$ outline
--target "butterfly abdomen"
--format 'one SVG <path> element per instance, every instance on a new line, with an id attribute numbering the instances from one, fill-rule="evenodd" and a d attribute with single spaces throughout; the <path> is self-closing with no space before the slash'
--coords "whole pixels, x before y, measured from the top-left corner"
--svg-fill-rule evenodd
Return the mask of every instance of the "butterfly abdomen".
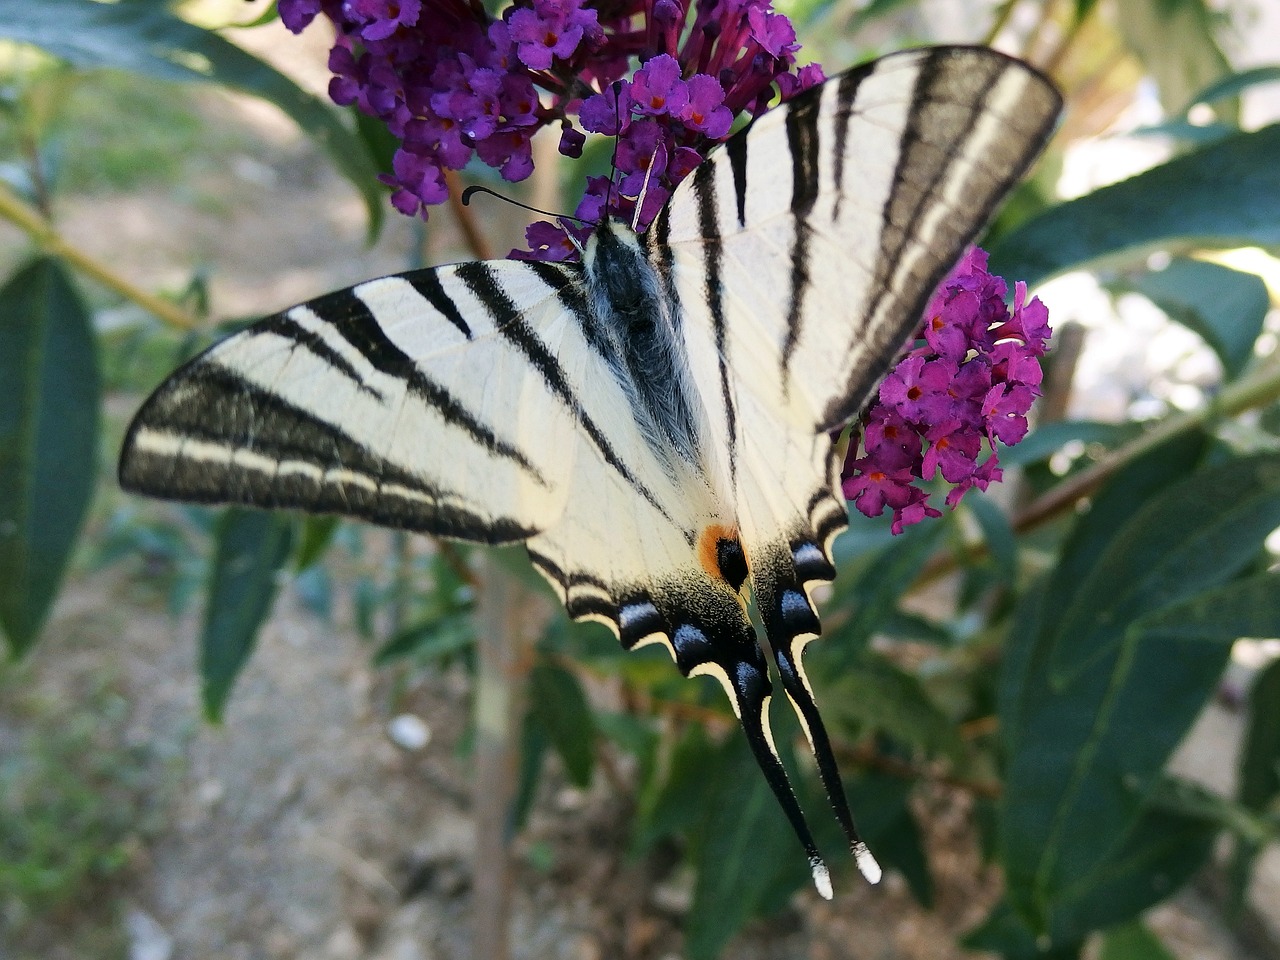
<path id="1" fill-rule="evenodd" d="M 657 275 L 631 229 L 618 221 L 606 221 L 596 230 L 586 249 L 586 281 L 597 315 L 617 353 L 611 363 L 624 387 L 633 397 L 638 410 L 647 413 L 651 422 L 646 432 L 656 451 L 666 457 L 672 450 L 690 464 L 698 463 L 698 431 L 683 352 L 672 318 L 672 307 L 663 297 Z"/>

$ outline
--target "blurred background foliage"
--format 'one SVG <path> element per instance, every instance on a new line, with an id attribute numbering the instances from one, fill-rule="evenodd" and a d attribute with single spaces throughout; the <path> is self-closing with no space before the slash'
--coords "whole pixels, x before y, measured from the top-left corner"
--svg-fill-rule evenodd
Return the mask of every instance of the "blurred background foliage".
<path id="1" fill-rule="evenodd" d="M 1001 460 L 1019 471 L 1000 488 L 900 537 L 858 514 L 836 545 L 840 575 L 823 604 L 826 635 L 808 661 L 868 844 L 923 906 L 936 896 L 919 795 L 941 786 L 965 813 L 985 859 L 999 870 L 1005 893 L 961 944 L 1014 960 L 1092 955 L 1145 959 L 1172 955 L 1142 917 L 1198 874 L 1218 876 L 1224 916 L 1250 910 L 1250 884 L 1280 831 L 1280 580 L 1280 361 L 1276 299 L 1280 237 L 1279 14 L 1266 2 L 1027 0 L 999 3 L 802 0 L 776 5 L 794 18 L 808 57 L 838 68 L 916 42 L 991 42 L 1049 71 L 1068 96 L 1061 132 L 985 237 L 993 272 L 1028 282 L 1050 306 L 1057 342 L 1033 433 Z M 141 397 L 180 361 L 251 318 L 342 283 L 470 253 L 446 208 L 425 227 L 390 223 L 376 174 L 388 153 L 384 137 L 315 94 L 323 62 L 286 77 L 251 38 L 271 27 L 271 4 L 0 0 L 0 628 L 15 663 L 0 670 L 0 918 L 16 945 L 77 915 L 129 870 L 141 870 L 173 766 L 142 739 L 104 741 L 122 708 L 112 673 L 57 703 L 23 690 L 43 630 L 67 585 L 121 574 L 130 586 L 123 602 L 200 615 L 198 673 L 206 718 L 222 718 L 281 590 L 313 615 L 365 638 L 370 659 L 405 688 L 419 674 L 477 668 L 475 612 L 485 596 L 474 550 L 325 519 L 142 503 L 120 494 L 111 470 L 124 424 Z M 807 870 L 714 685 L 686 682 L 653 650 L 626 656 L 602 629 L 568 624 L 519 551 L 499 552 L 483 568 L 519 582 L 541 636 L 518 651 L 519 769 L 512 823 L 519 830 L 547 777 L 583 789 L 603 781 L 634 800 L 624 856 L 659 858 L 692 879 L 683 950 L 693 960 L 715 957 L 751 918 L 775 915 L 806 882 Z M 104 192 L 154 205 L 158 194 L 217 223 L 234 200 L 207 185 L 230 164 L 265 217 L 314 216 L 319 234 L 333 229 L 322 210 L 271 210 L 279 177 L 314 178 L 327 162 L 345 178 L 348 269 L 247 298 L 217 293 L 235 253 L 195 246 L 185 272 L 132 274 L 105 253 L 122 240 L 78 237 L 77 205 Z M 1170 773 L 1169 759 L 1207 703 L 1225 695 L 1247 711 L 1231 793 Z M 278 163 L 279 147 L 227 109 L 218 89 L 272 103 L 316 148 Z M 609 165 L 603 144 L 579 160 L 544 164 L 528 195 L 543 207 L 570 208 L 584 176 Z M 810 771 L 790 748 L 799 731 L 778 712 L 775 731 L 827 851 L 839 850 Z M 118 956 L 123 936 L 109 916 L 94 938 L 77 956 Z M 493 249 L 515 245 L 519 223 L 485 222 Z M 400 238 L 393 261 L 359 248 L 387 229 Z M 476 166 L 463 179 L 490 183 L 492 172 Z M 858 882 L 842 864 L 837 889 Z"/>

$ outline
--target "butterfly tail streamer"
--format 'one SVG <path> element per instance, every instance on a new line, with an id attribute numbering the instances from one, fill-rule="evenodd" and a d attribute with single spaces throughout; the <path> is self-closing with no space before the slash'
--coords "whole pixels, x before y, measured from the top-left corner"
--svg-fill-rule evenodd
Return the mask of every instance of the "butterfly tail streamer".
<path id="1" fill-rule="evenodd" d="M 709 675 L 723 686 L 758 765 L 806 853 L 816 890 L 827 900 L 833 896 L 829 872 L 813 838 L 798 799 L 779 756 L 770 727 L 768 711 L 773 692 L 767 665 L 754 629 L 737 595 L 723 588 L 702 589 L 695 605 L 669 604 L 666 598 L 654 598 L 666 622 L 661 636 L 669 645 L 677 666 L 685 677 Z"/>
<path id="2" fill-rule="evenodd" d="M 833 812 L 843 831 L 860 872 L 871 883 L 879 883 L 882 871 L 859 832 L 846 796 L 830 741 L 802 665 L 803 651 L 808 644 L 820 636 L 822 624 L 802 584 L 817 581 L 826 582 L 834 577 L 834 567 L 811 547 L 813 540 L 806 539 L 784 556 L 781 550 L 769 551 L 768 559 L 759 557 L 752 571 L 752 587 L 763 622 L 782 686 L 800 721 L 816 762 L 820 778 Z"/>

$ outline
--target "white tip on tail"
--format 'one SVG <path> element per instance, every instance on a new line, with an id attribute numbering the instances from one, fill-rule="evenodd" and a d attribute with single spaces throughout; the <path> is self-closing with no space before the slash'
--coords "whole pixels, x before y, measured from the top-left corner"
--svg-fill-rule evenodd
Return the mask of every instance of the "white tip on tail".
<path id="1" fill-rule="evenodd" d="M 857 866 L 867 881 L 873 884 L 877 884 L 882 876 L 881 868 L 864 843 L 860 841 L 853 846 L 853 852 Z"/>
<path id="2" fill-rule="evenodd" d="M 833 890 L 828 870 L 822 860 L 814 859 L 810 861 L 813 879 L 816 887 L 821 896 L 827 900 L 833 899 Z"/>

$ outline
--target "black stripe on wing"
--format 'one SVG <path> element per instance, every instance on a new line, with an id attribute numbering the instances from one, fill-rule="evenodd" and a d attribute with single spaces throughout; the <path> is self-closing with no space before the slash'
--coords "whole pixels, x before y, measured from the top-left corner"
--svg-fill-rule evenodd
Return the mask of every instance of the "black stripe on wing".
<path id="1" fill-rule="evenodd" d="M 156 496 L 199 502 L 239 503 L 259 507 L 285 507 L 352 515 L 387 526 L 493 543 L 519 542 L 539 532 L 505 516 L 483 516 L 458 504 L 466 499 L 393 465 L 332 425 L 216 365 L 198 360 L 159 389 L 142 408 L 129 429 L 119 469 L 123 488 Z"/>
<path id="2" fill-rule="evenodd" d="M 723 248 L 719 236 L 719 213 L 715 179 L 715 164 L 703 163 L 694 171 L 692 187 L 698 211 L 705 271 L 705 295 L 712 322 L 719 374 L 721 399 L 724 410 L 726 426 L 726 444 L 731 483 L 736 489 L 737 481 L 737 414 L 732 389 L 726 345 L 727 332 L 722 275 Z"/>
<path id="3" fill-rule="evenodd" d="M 462 430 L 473 440 L 503 458 L 519 465 L 542 485 L 547 487 L 547 480 L 521 451 L 495 434 L 493 428 L 481 421 L 443 385 L 430 378 L 409 356 L 392 342 L 374 314 L 360 297 L 360 286 L 319 298 L 306 305 L 364 357 L 374 369 L 404 382 L 410 391 L 441 414 L 445 422 Z M 438 301 L 430 304 L 446 317 L 453 315 L 461 316 L 456 304 L 440 288 Z M 440 286 L 434 270 L 423 270 L 410 282 L 416 290 L 422 284 Z M 425 277 L 432 273 L 430 284 Z"/>
<path id="4" fill-rule="evenodd" d="M 813 230 L 808 220 L 819 193 L 819 144 L 818 119 L 821 88 L 815 88 L 813 94 L 794 101 L 785 117 L 786 136 L 791 159 L 793 180 L 791 206 L 795 227 L 790 257 L 790 293 L 788 301 L 787 330 L 781 360 L 784 395 L 789 386 L 789 365 L 800 336 L 804 301 L 810 285 L 809 243 Z"/>
<path id="5" fill-rule="evenodd" d="M 484 262 L 471 262 L 458 265 L 455 275 L 464 282 L 490 313 L 497 331 L 514 345 L 541 376 L 546 387 L 572 412 L 607 464 L 668 521 L 674 523 L 668 512 L 655 495 L 627 466 L 615 450 L 604 432 L 582 405 L 581 401 L 569 383 L 561 364 L 529 325 L 514 303 L 496 280 L 488 264 Z"/>
<path id="6" fill-rule="evenodd" d="M 290 315 L 292 311 L 265 319 L 256 325 L 254 331 L 270 334 L 282 339 L 291 341 L 320 359 L 331 369 L 341 374 L 359 390 L 381 402 L 385 402 L 385 396 L 366 382 L 352 364 L 317 332 L 305 329 Z"/>
<path id="7" fill-rule="evenodd" d="M 834 430 L 858 413 L 899 353 L 935 289 L 994 209 L 1041 149 L 1057 117 L 1061 101 L 1051 83 L 1027 65 L 984 48 L 937 48 L 921 58 L 890 192 L 881 211 L 880 248 L 865 317 L 874 317 L 888 297 L 898 298 L 889 320 L 864 331 L 863 343 L 869 352 L 825 411 L 818 431 Z M 1027 81 L 1022 98 L 1006 120 L 1023 124 L 1022 128 L 1007 127 L 998 146 L 1002 153 L 999 159 L 982 157 L 972 146 L 988 108 L 989 93 L 1014 70 Z M 971 174 L 957 194 L 963 198 L 964 207 L 948 205 L 941 191 L 955 186 L 947 177 L 965 156 L 991 178 L 986 182 Z M 947 207 L 935 234 L 921 240 L 919 227 L 928 211 L 940 205 Z M 904 252 L 913 244 L 926 253 L 909 273 L 903 274 Z M 838 122 L 847 124 L 849 109 L 841 100 Z"/>

